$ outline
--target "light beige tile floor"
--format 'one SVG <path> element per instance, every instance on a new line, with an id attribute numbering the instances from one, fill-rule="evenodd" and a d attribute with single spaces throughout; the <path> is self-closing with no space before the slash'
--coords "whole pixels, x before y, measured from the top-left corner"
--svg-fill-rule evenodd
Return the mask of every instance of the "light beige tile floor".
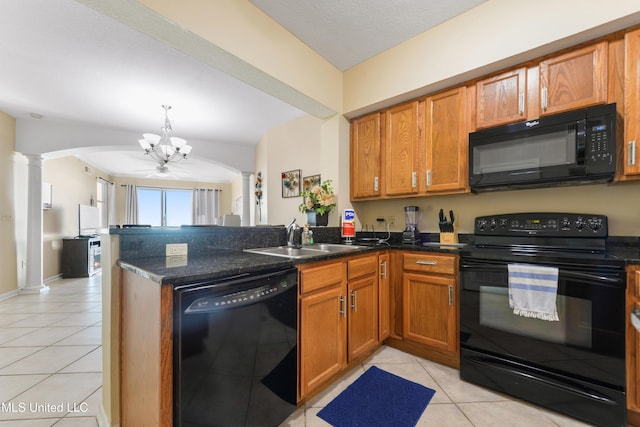
<path id="1" fill-rule="evenodd" d="M 460 380 L 458 370 L 407 354 L 392 348 L 384 346 L 362 364 L 353 369 L 340 380 L 309 401 L 305 406 L 297 410 L 282 426 L 293 427 L 318 427 L 331 426 L 316 415 L 319 411 L 371 366 L 375 366 L 435 390 L 435 394 L 418 423 L 418 427 L 430 426 L 435 427 L 503 427 L 507 426 L 522 427 L 576 427 L 589 425 L 564 416 L 465 382 Z"/>
<path id="2" fill-rule="evenodd" d="M 32 295 L 20 295 L 0 301 L 0 427 L 97 427 L 96 417 L 101 400 L 101 276 L 85 279 L 63 279 L 52 282 L 47 293 Z M 457 370 L 383 346 L 377 352 L 295 412 L 282 426 L 294 427 L 330 426 L 315 414 L 372 365 L 436 390 L 435 394 L 420 420 L 418 426 L 452 427 L 529 426 L 543 427 L 548 426 L 575 427 L 587 425 L 575 420 L 461 381 Z"/>
<path id="3" fill-rule="evenodd" d="M 96 417 L 102 397 L 101 308 L 101 275 L 89 278 L 77 279 L 61 279 L 51 283 L 47 293 L 20 295 L 0 301 L 0 427 L 97 427 Z"/>

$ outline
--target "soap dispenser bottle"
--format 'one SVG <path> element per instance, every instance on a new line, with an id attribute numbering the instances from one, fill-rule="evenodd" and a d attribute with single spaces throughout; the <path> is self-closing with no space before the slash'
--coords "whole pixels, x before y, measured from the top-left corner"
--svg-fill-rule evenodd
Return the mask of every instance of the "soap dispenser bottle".
<path id="1" fill-rule="evenodd" d="M 312 245 L 313 243 L 313 231 L 310 230 L 308 224 L 305 224 L 303 229 L 302 236 L 302 245 Z"/>

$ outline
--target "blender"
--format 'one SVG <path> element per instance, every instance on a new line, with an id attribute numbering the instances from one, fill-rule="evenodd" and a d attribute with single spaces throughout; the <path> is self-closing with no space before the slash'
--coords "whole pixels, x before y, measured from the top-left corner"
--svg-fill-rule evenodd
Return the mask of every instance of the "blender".
<path id="1" fill-rule="evenodd" d="M 415 245 L 420 242 L 420 238 L 418 228 L 417 228 L 419 220 L 419 206 L 407 206 L 404 208 L 405 214 L 405 219 L 406 227 L 402 234 L 402 240 L 403 244 L 411 245 Z"/>

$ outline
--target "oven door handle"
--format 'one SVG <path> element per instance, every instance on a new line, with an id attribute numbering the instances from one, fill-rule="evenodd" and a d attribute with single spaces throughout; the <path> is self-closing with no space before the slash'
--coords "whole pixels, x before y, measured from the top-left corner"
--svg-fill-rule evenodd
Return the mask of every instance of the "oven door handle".
<path id="1" fill-rule="evenodd" d="M 563 269 L 559 269 L 559 276 L 565 278 L 571 278 L 583 281 L 597 281 L 606 284 L 618 285 L 622 284 L 624 279 L 621 277 L 612 277 L 605 274 L 591 273 L 587 273 Z M 482 264 L 463 262 L 460 267 L 461 270 L 484 272 L 498 272 L 505 273 L 507 268 L 507 264 Z"/>
<path id="2" fill-rule="evenodd" d="M 585 273 L 569 271 L 564 270 L 560 270 L 559 275 L 563 277 L 568 277 L 578 279 L 584 281 L 597 281 L 601 283 L 603 282 L 609 284 L 621 284 L 623 281 L 623 279 L 619 277 L 607 277 L 607 276 L 595 273 Z"/>

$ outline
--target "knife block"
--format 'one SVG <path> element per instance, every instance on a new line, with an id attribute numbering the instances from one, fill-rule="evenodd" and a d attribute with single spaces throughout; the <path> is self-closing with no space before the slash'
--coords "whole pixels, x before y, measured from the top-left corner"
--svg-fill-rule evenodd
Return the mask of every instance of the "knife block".
<path id="1" fill-rule="evenodd" d="M 440 235 L 440 243 L 443 244 L 455 244 L 459 243 L 457 229 L 454 225 L 454 232 L 440 232 L 439 237 Z"/>

